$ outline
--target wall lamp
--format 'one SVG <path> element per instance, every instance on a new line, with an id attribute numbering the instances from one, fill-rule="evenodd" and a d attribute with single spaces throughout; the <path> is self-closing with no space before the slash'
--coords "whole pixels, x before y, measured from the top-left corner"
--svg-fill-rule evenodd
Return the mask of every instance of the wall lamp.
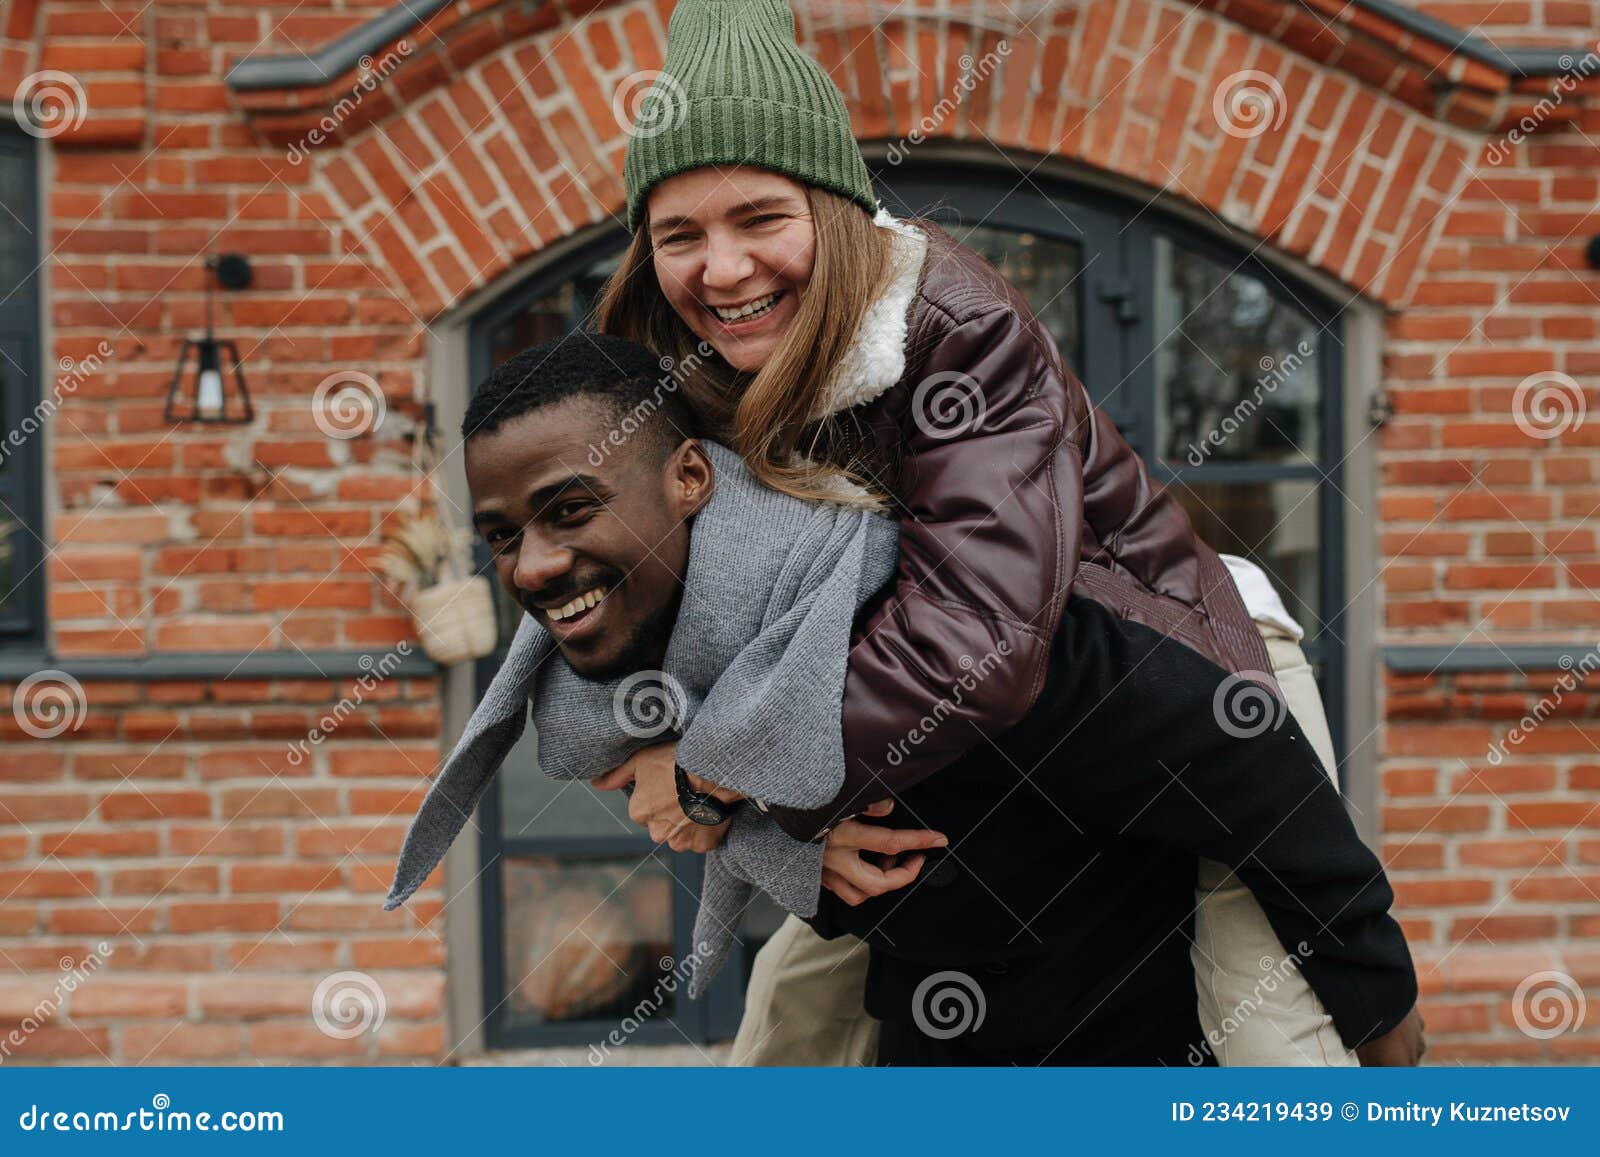
<path id="1" fill-rule="evenodd" d="M 213 286 L 236 291 L 250 286 L 253 273 L 249 261 L 240 254 L 224 254 L 206 259 L 205 334 L 201 339 L 185 338 L 166 400 L 164 415 L 167 421 L 207 424 L 241 424 L 253 421 L 253 413 L 237 348 L 233 340 L 218 340 L 213 333 Z M 230 405 L 228 379 L 230 371 L 235 402 Z M 225 369 L 224 354 L 229 364 Z"/>

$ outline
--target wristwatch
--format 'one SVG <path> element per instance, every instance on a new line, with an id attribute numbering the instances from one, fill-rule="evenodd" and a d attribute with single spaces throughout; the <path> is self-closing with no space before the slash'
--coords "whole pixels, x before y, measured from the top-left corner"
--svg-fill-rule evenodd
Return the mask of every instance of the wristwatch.
<path id="1" fill-rule="evenodd" d="M 691 787 L 684 769 L 680 765 L 674 764 L 675 782 L 679 803 L 686 816 L 695 823 L 706 826 L 720 825 L 731 818 L 735 804 L 723 802 L 710 793 L 698 792 Z"/>

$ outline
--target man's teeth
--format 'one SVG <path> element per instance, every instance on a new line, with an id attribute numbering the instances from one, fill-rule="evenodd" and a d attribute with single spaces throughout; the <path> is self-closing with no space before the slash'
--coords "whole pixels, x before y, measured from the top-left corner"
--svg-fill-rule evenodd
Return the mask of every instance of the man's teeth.
<path id="1" fill-rule="evenodd" d="M 596 606 L 605 596 L 608 592 L 607 588 L 597 587 L 574 599 L 560 608 L 545 611 L 551 621 L 559 621 L 571 617 L 579 612 Z"/>
<path id="2" fill-rule="evenodd" d="M 772 306 L 779 295 L 776 291 L 766 296 L 736 308 L 711 307 L 718 317 L 725 322 L 732 322 L 764 312 Z"/>

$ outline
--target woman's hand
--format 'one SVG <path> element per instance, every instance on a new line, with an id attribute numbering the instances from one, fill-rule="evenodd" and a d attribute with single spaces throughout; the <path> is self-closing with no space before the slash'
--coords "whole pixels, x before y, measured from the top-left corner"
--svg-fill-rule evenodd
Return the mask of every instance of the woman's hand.
<path id="1" fill-rule="evenodd" d="M 1387 1034 L 1360 1046 L 1355 1050 L 1361 1065 L 1365 1067 L 1392 1066 L 1406 1067 L 1419 1065 L 1427 1047 L 1424 1035 L 1425 1025 L 1418 1009 L 1414 1007 L 1403 1021 Z"/>
<path id="2" fill-rule="evenodd" d="M 826 839 L 821 884 L 852 908 L 866 900 L 902 888 L 915 880 L 926 857 L 918 849 L 947 846 L 949 840 L 940 833 L 923 829 L 891 829 L 848 819 L 836 824 Z M 887 816 L 893 809 L 893 800 L 882 800 L 868 806 L 863 814 L 874 817 Z M 882 867 L 863 859 L 862 852 L 881 853 L 887 857 Z"/>
<path id="3" fill-rule="evenodd" d="M 731 821 L 715 826 L 696 824 L 685 815 L 678 799 L 674 772 L 676 742 L 669 742 L 642 749 L 616 768 L 591 782 L 597 790 L 624 790 L 631 787 L 628 811 L 630 819 L 647 829 L 653 842 L 665 844 L 674 851 L 706 852 L 722 844 Z M 722 788 L 686 771 L 691 787 L 698 791 L 709 792 L 726 804 L 744 798 L 736 792 Z"/>

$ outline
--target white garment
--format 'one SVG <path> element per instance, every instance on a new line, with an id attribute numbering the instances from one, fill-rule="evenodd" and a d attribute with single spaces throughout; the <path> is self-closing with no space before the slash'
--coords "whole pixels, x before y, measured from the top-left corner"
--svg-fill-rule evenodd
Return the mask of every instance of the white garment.
<path id="1" fill-rule="evenodd" d="M 1253 620 L 1258 623 L 1276 627 L 1285 632 L 1297 643 L 1303 639 L 1305 632 L 1295 619 L 1289 614 L 1279 594 L 1262 568 L 1246 559 L 1228 554 L 1219 554 L 1220 558 L 1227 567 Z"/>

